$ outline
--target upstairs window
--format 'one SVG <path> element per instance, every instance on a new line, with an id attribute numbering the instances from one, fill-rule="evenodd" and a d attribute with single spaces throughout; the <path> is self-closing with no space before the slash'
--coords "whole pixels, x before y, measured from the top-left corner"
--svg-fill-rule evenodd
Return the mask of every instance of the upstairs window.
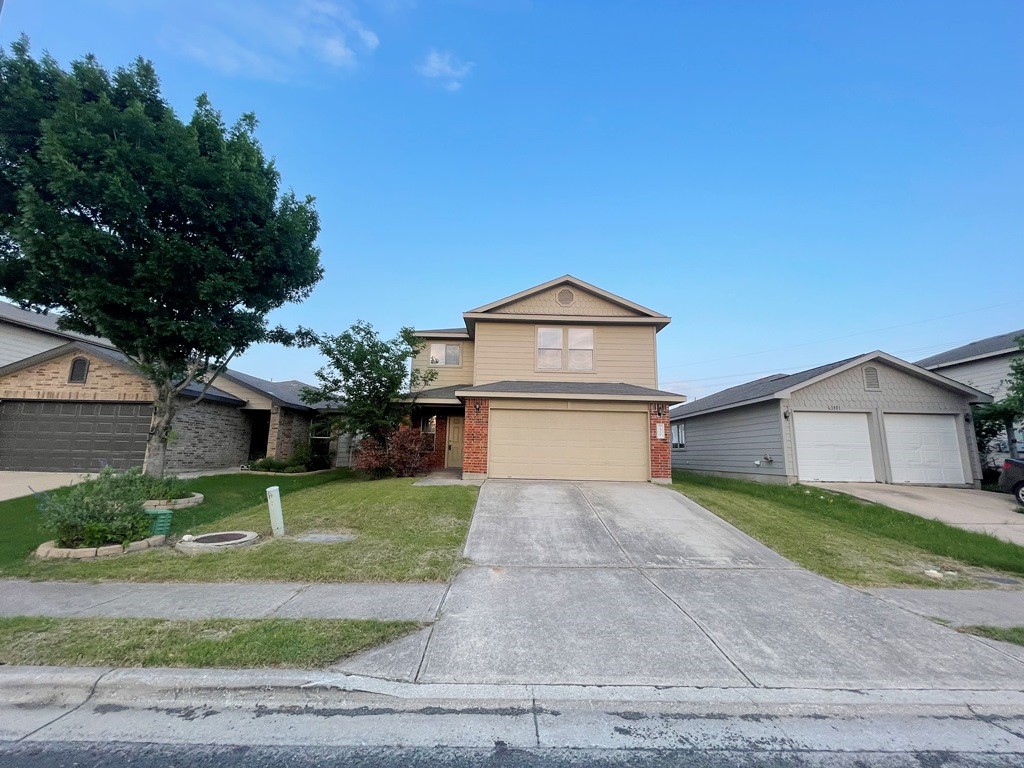
<path id="1" fill-rule="evenodd" d="M 685 448 L 685 430 L 683 422 L 678 422 L 671 425 L 671 438 L 672 448 L 677 449 Z"/>
<path id="2" fill-rule="evenodd" d="M 537 347 L 536 366 L 538 371 L 593 371 L 595 366 L 594 349 L 594 328 L 568 328 L 539 326 L 537 330 Z"/>
<path id="3" fill-rule="evenodd" d="M 563 329 L 555 327 L 537 327 L 537 369 L 542 370 L 561 370 L 563 353 Z"/>
<path id="4" fill-rule="evenodd" d="M 71 364 L 68 381 L 70 383 L 82 384 L 86 383 L 88 374 L 89 362 L 87 358 L 83 357 L 78 357 L 73 359 Z"/>
<path id="5" fill-rule="evenodd" d="M 448 366 L 457 367 L 461 366 L 461 344 L 454 343 L 430 343 L 430 366 Z"/>

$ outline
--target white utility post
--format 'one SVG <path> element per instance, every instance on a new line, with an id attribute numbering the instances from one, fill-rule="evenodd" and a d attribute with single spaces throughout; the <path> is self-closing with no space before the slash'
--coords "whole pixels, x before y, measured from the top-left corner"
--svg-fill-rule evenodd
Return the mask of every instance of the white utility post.
<path id="1" fill-rule="evenodd" d="M 280 497 L 279 486 L 268 487 L 266 491 L 272 531 L 274 537 L 280 537 L 284 536 L 285 532 L 282 507 Z"/>

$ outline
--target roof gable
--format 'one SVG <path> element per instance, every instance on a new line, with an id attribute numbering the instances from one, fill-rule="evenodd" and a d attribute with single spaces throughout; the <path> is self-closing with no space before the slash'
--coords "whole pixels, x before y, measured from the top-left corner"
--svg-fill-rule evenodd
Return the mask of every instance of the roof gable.
<path id="1" fill-rule="evenodd" d="M 570 275 L 566 275 L 466 312 L 464 317 L 476 319 L 493 318 L 511 319 L 517 316 L 550 316 L 618 318 L 642 320 L 664 326 L 671 320 L 666 316 L 580 280 Z M 568 293 L 559 300 L 559 294 L 567 289 Z"/>

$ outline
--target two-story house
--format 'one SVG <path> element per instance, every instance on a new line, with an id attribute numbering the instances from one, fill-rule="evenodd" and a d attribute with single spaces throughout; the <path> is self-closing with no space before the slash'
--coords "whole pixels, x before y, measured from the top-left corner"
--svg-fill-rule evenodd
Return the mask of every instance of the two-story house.
<path id="1" fill-rule="evenodd" d="M 433 439 L 430 462 L 433 467 L 461 468 L 464 478 L 589 479 L 670 482 L 672 464 L 667 422 L 670 404 L 683 402 L 686 397 L 657 389 L 657 333 L 669 324 L 670 318 L 575 278 L 565 276 L 463 313 L 464 327 L 417 331 L 426 343 L 412 364 L 416 370 L 436 370 L 438 377 L 416 395 L 413 424 Z"/>

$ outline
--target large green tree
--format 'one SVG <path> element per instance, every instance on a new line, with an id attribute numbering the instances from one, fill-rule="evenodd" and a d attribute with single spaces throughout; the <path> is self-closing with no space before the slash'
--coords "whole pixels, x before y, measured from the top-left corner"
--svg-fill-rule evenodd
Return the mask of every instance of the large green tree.
<path id="1" fill-rule="evenodd" d="M 327 364 L 315 373 L 319 387 L 305 391 L 304 398 L 309 403 L 337 403 L 341 409 L 337 421 L 342 431 L 372 437 L 381 445 L 386 445 L 390 436 L 406 419 L 414 405 L 417 391 L 436 378 L 436 370 L 418 371 L 409 364 L 425 344 L 412 328 L 403 327 L 393 339 L 384 339 L 368 322 L 358 321 L 340 335 L 318 334 L 301 328 L 296 339 L 301 346 L 316 347 L 327 359 Z"/>
<path id="2" fill-rule="evenodd" d="M 229 128 L 203 94 L 188 122 L 179 118 L 163 97 L 153 64 L 141 59 L 111 74 L 90 56 L 63 70 L 50 58 L 33 59 L 24 38 L 0 57 L 0 293 L 38 311 L 58 310 L 60 327 L 107 338 L 152 381 L 156 394 L 145 471 L 161 476 L 174 414 L 199 401 L 178 396 L 195 381 L 209 386 L 230 359 L 255 343 L 275 339 L 266 315 L 283 304 L 304 299 L 323 275 L 315 240 L 320 227 L 312 199 L 279 192 L 279 174 L 255 138 L 256 118 L 249 113 Z"/>

